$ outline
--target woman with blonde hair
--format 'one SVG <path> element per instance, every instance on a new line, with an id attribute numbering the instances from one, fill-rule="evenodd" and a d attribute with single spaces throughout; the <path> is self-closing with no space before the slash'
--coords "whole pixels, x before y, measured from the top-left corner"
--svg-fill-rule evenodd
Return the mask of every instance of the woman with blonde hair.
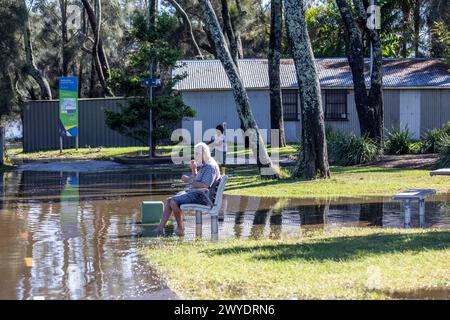
<path id="1" fill-rule="evenodd" d="M 202 191 L 206 188 L 210 188 L 220 177 L 220 170 L 218 164 L 211 156 L 209 148 L 205 143 L 201 142 L 194 146 L 194 158 L 191 162 L 190 165 L 192 176 L 183 175 L 181 178 L 182 181 L 190 184 L 189 188 L 185 191 L 180 192 L 176 195 L 168 198 L 165 202 L 164 213 L 161 221 L 156 231 L 158 234 L 162 234 L 165 226 L 168 220 L 173 213 L 177 222 L 177 228 L 174 232 L 178 235 L 184 235 L 184 215 L 180 207 L 182 204 L 193 203 L 204 205 L 208 205 L 207 195 Z"/>

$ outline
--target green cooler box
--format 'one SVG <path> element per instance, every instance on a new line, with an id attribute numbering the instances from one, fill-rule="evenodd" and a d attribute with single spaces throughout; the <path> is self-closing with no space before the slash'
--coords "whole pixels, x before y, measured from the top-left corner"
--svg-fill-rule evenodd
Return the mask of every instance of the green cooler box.
<path id="1" fill-rule="evenodd" d="M 160 201 L 144 201 L 142 204 L 142 224 L 152 224 L 159 223 L 162 218 L 163 213 L 164 209 L 164 203 Z"/>

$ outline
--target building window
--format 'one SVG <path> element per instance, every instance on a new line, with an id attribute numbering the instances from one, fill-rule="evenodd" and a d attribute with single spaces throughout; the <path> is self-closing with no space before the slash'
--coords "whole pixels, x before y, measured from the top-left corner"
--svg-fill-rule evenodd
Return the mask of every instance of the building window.
<path id="1" fill-rule="evenodd" d="M 298 91 L 296 90 L 282 90 L 283 117 L 284 121 L 297 121 L 298 119 Z"/>
<path id="2" fill-rule="evenodd" d="M 325 120 L 348 120 L 347 103 L 347 90 L 325 90 Z"/>

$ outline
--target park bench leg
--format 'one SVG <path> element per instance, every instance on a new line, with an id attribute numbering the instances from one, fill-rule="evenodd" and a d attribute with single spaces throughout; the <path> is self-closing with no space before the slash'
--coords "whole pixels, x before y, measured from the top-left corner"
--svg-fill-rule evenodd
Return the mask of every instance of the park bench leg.
<path id="1" fill-rule="evenodd" d="M 405 220 L 404 224 L 405 228 L 410 228 L 411 226 L 411 213 L 410 200 L 405 200 L 404 203 L 404 216 L 405 214 L 404 220 Z"/>
<path id="2" fill-rule="evenodd" d="M 197 237 L 201 237 L 202 235 L 202 212 L 200 211 L 195 211 L 196 227 L 196 235 Z"/>
<path id="3" fill-rule="evenodd" d="M 216 215 L 212 215 L 211 218 L 211 234 L 213 235 L 217 235 L 218 233 L 218 216 Z"/>
<path id="4" fill-rule="evenodd" d="M 419 223 L 421 228 L 424 227 L 425 223 L 425 200 L 419 200 Z"/>

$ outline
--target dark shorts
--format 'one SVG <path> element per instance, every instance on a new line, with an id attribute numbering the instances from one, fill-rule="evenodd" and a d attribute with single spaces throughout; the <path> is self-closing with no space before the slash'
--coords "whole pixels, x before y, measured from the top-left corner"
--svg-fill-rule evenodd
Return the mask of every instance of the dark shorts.
<path id="1" fill-rule="evenodd" d="M 190 192 L 182 191 L 173 196 L 168 199 L 175 201 L 179 207 L 183 204 L 191 204 L 191 203 L 203 205 L 208 205 L 208 201 L 205 195 L 201 192 Z"/>

